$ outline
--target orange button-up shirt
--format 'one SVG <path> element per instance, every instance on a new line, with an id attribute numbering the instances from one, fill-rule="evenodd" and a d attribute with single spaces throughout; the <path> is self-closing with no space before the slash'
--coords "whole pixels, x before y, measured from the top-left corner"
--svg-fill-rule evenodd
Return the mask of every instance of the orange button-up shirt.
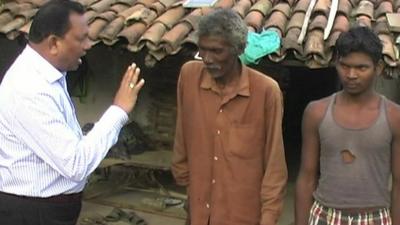
<path id="1" fill-rule="evenodd" d="M 201 61 L 192 61 L 183 65 L 178 83 L 178 113 L 172 169 L 175 178 L 178 184 L 188 186 L 191 225 L 228 225 L 252 225 L 275 224 L 281 212 L 287 179 L 287 170 L 285 160 L 282 133 L 282 119 L 283 109 L 281 92 L 277 83 L 267 76 L 243 65 L 238 85 L 228 91 L 221 92 L 215 82 L 205 69 Z"/>

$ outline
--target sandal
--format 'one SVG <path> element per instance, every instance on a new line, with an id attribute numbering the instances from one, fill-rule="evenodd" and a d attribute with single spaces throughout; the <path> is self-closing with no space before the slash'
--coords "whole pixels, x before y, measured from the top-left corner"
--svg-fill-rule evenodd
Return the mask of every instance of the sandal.
<path id="1" fill-rule="evenodd" d="M 115 222 L 121 220 L 123 218 L 127 218 L 127 213 L 122 210 L 118 208 L 114 208 L 108 215 L 104 217 L 104 220 L 108 222 Z"/>
<path id="2" fill-rule="evenodd" d="M 132 211 L 127 214 L 128 218 L 127 216 L 127 222 L 129 222 L 129 224 L 134 225 L 147 225 L 147 222 L 142 218 L 135 213 L 135 212 Z"/>

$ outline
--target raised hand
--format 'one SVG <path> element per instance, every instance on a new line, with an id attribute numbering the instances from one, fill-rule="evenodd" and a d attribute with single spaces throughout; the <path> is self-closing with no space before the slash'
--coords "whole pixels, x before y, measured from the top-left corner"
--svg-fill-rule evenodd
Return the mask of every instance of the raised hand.
<path id="1" fill-rule="evenodd" d="M 121 81 L 120 87 L 119 88 L 114 98 L 113 104 L 119 107 L 129 114 L 133 109 L 135 106 L 137 99 L 138 94 L 144 84 L 144 79 L 139 80 L 140 68 L 135 65 L 137 64 L 133 63 L 127 69 Z"/>

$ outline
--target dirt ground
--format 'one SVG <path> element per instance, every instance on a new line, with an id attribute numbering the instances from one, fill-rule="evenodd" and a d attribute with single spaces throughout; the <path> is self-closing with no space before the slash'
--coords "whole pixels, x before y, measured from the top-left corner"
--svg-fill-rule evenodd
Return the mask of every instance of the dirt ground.
<path id="1" fill-rule="evenodd" d="M 86 218 L 101 218 L 106 216 L 117 206 L 126 212 L 130 212 L 134 211 L 137 215 L 145 220 L 148 225 L 185 225 L 185 214 L 183 208 L 170 209 L 159 211 L 147 208 L 142 204 L 144 199 L 149 196 L 145 193 L 141 193 L 133 191 L 125 191 L 117 194 L 109 195 L 108 197 L 84 201 L 79 225 L 88 225 L 84 223 Z M 278 225 L 292 225 L 294 221 L 294 183 L 290 182 L 288 186 L 288 190 L 284 205 L 284 209 L 280 219 Z M 114 225 L 140 225 L 142 224 L 130 223 L 123 219 L 116 222 L 109 222 L 102 224 Z M 103 223 L 96 223 L 101 224 Z"/>
<path id="2" fill-rule="evenodd" d="M 78 225 L 146 225 L 185 225 L 186 213 L 183 207 L 186 197 L 184 189 L 176 186 L 169 169 L 171 154 L 169 151 L 156 151 L 134 156 L 129 162 L 121 160 L 104 160 L 100 166 L 90 178 L 84 192 L 84 201 Z M 284 209 L 280 218 L 278 225 L 292 225 L 294 221 L 294 182 L 298 165 L 296 157 L 287 157 L 289 173 L 289 181 L 284 205 Z M 106 221 L 104 220 L 107 215 L 112 215 L 111 219 L 116 221 Z M 134 222 L 141 218 L 147 223 Z M 131 219 L 132 215 L 137 215 Z"/>

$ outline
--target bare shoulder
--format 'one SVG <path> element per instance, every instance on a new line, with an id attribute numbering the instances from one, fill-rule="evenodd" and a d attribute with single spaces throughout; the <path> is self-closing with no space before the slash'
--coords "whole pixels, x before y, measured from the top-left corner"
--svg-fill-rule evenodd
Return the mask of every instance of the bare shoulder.
<path id="1" fill-rule="evenodd" d="M 304 111 L 304 113 L 303 118 L 309 120 L 310 122 L 312 121 L 318 123 L 322 120 L 325 114 L 332 96 L 330 96 L 317 100 L 309 102 Z"/>
<path id="2" fill-rule="evenodd" d="M 399 134 L 400 136 L 400 105 L 392 101 L 387 99 L 386 101 L 387 103 L 386 105 L 387 109 L 387 113 L 389 124 L 395 134 Z"/>

